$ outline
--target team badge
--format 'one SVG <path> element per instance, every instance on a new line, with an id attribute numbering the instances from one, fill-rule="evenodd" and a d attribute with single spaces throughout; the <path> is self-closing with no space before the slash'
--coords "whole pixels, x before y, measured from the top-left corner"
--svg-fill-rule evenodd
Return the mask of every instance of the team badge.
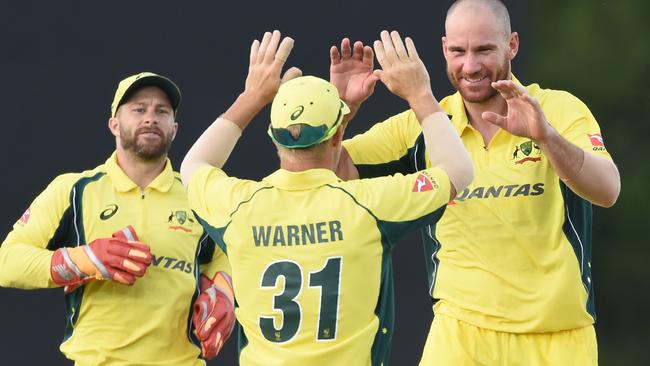
<path id="1" fill-rule="evenodd" d="M 187 211 L 181 210 L 177 211 L 172 211 L 168 217 L 167 221 L 169 225 L 169 229 L 174 230 L 178 230 L 186 232 L 192 232 L 191 228 L 186 227 L 186 222 L 189 226 L 194 223 L 194 220 L 188 215 Z"/>
<path id="2" fill-rule="evenodd" d="M 185 222 L 187 218 L 187 214 L 186 211 L 176 211 L 175 216 L 179 224 L 183 225 Z"/>
<path id="3" fill-rule="evenodd" d="M 513 151 L 511 160 L 515 160 L 516 165 L 524 164 L 526 162 L 537 162 L 541 161 L 541 156 L 542 152 L 539 146 L 531 140 L 525 142 L 515 146 Z"/>

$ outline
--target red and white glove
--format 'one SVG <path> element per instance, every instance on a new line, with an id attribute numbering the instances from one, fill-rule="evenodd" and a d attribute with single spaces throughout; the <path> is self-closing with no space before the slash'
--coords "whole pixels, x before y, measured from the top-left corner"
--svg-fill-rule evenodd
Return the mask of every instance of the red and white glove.
<path id="1" fill-rule="evenodd" d="M 230 276 L 224 272 L 218 272 L 211 281 L 206 275 L 201 275 L 200 282 L 201 292 L 193 306 L 193 318 L 194 332 L 201 343 L 203 357 L 208 360 L 213 358 L 218 354 L 226 340 L 228 339 L 233 329 L 235 320 L 234 307 L 234 297 L 231 280 Z"/>
<path id="2" fill-rule="evenodd" d="M 51 262 L 51 274 L 53 282 L 61 286 L 65 286 L 66 294 L 87 282 L 94 280 L 113 280 L 128 285 L 132 285 L 138 277 L 142 277 L 151 263 L 152 257 L 149 246 L 139 242 L 134 229 L 129 226 L 113 234 L 112 238 L 102 238 L 94 240 L 89 244 L 71 248 L 64 247 L 54 251 Z"/>

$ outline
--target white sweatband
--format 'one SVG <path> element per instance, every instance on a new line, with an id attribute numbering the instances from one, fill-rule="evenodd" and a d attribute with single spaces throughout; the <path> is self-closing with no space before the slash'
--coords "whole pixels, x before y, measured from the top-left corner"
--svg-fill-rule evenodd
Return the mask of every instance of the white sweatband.
<path id="1" fill-rule="evenodd" d="M 192 173 L 202 166 L 208 164 L 214 167 L 222 168 L 229 157 L 237 141 L 242 133 L 240 127 L 233 122 L 223 118 L 219 117 L 207 128 L 190 149 L 186 155 L 181 165 L 180 171 L 184 186 L 187 186 Z"/>
<path id="2" fill-rule="evenodd" d="M 208 132 L 211 136 L 211 144 L 208 146 L 204 146 L 206 149 L 207 156 L 210 156 L 210 161 L 211 165 L 221 168 L 228 159 L 242 133 L 242 131 L 238 125 L 233 122 L 219 116 L 208 129 Z"/>

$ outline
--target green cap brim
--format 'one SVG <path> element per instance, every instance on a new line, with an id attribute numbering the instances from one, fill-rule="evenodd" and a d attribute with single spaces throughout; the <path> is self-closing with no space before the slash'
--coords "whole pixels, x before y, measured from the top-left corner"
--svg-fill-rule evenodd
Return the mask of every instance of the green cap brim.
<path id="1" fill-rule="evenodd" d="M 339 110 L 339 114 L 336 121 L 329 129 L 326 124 L 315 126 L 304 124 L 303 123 L 300 135 L 296 138 L 285 128 L 273 128 L 271 124 L 267 132 L 274 142 L 286 148 L 304 148 L 312 146 L 329 139 L 337 132 L 339 124 L 343 117 L 342 110 Z"/>

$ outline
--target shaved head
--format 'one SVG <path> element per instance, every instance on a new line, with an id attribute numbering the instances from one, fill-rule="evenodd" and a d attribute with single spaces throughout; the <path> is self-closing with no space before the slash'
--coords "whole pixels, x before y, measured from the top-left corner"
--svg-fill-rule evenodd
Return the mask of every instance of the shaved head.
<path id="1" fill-rule="evenodd" d="M 447 13 L 445 24 L 445 35 L 442 39 L 443 52 L 447 63 L 447 73 L 450 81 L 466 102 L 475 103 L 488 103 L 498 96 L 498 92 L 491 86 L 491 82 L 509 79 L 511 72 L 511 61 L 517 54 L 519 43 L 518 33 L 511 31 L 508 11 L 500 0 L 457 0 L 452 4 Z"/>
<path id="2" fill-rule="evenodd" d="M 510 19 L 508 11 L 502 1 L 498 0 L 456 0 L 450 7 L 447 12 L 445 24 L 445 28 L 447 32 L 449 19 L 457 13 L 460 15 L 470 12 L 470 13 L 477 12 L 483 12 L 487 9 L 493 16 L 495 21 L 498 22 L 504 36 L 509 37 L 512 32 L 511 29 Z"/>

